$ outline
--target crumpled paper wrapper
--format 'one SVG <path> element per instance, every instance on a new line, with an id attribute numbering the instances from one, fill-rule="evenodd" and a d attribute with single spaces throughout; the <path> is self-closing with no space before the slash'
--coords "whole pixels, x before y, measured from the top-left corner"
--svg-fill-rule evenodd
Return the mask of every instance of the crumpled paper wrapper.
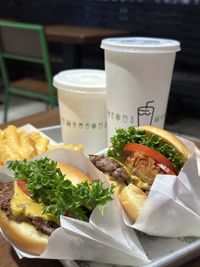
<path id="1" fill-rule="evenodd" d="M 89 223 L 84 222 L 63 216 L 61 218 L 61 227 L 54 231 L 52 235 L 50 236 L 47 248 L 38 258 L 58 259 L 67 260 L 86 260 L 104 263 L 126 265 L 133 265 L 137 266 L 148 263 L 149 261 L 133 229 L 125 225 L 122 214 L 122 210 L 118 200 L 114 198 L 105 209 L 104 215 L 101 215 L 97 208 L 95 209 L 91 215 Z M 54 160 L 68 163 L 78 168 L 93 178 L 102 180 L 106 186 L 106 182 L 103 174 L 97 170 L 89 160 L 82 152 L 62 149 L 57 149 L 45 153 L 37 157 L 47 156 Z M 0 173 L 0 179 L 5 181 L 13 179 L 10 172 L 4 167 Z M 26 253 L 16 248 L 19 257 L 30 257 L 35 258 L 35 256 Z"/>
<path id="2" fill-rule="evenodd" d="M 124 220 L 127 225 L 138 230 L 150 235 L 166 237 L 176 237 L 193 235 L 194 236 L 200 236 L 200 183 L 197 165 L 197 150 L 194 144 L 187 140 L 183 139 L 183 140 L 192 152 L 191 156 L 184 165 L 178 176 L 166 175 L 157 175 L 151 188 L 147 201 L 146 201 L 138 218 L 133 224 L 124 212 Z"/>
<path id="3" fill-rule="evenodd" d="M 142 246 L 147 255 L 151 262 L 145 266 L 151 267 L 168 266 L 174 266 L 177 261 L 181 260 L 181 264 L 185 262 L 187 258 L 183 259 L 186 254 L 191 259 L 195 251 L 199 250 L 200 244 L 200 236 L 183 236 L 172 238 L 161 237 L 154 235 L 149 235 L 142 232 L 136 230 L 137 235 Z M 187 167 L 186 172 L 191 171 L 189 168 L 191 168 L 193 173 L 196 173 L 196 161 L 197 159 L 198 176 L 192 177 L 192 187 L 197 184 L 197 188 L 194 190 L 198 192 L 200 172 L 200 150 L 191 143 L 186 140 L 182 141 L 186 142 L 195 154 L 192 155 L 192 163 L 190 163 L 190 159 L 186 164 Z M 72 267 L 71 264 L 75 267 L 109 267 L 112 265 L 98 263 L 89 261 L 85 262 L 81 261 L 71 262 L 65 261 L 61 261 L 65 267 Z M 158 225 L 162 225 L 164 219 L 158 217 Z M 188 224 L 189 231 L 191 229 L 190 224 Z M 99 153 L 106 153 L 106 150 Z M 173 219 L 172 224 L 176 223 Z M 178 220 L 179 225 L 182 221 Z M 163 226 L 162 228 L 163 232 L 165 229 Z M 134 225 L 130 224 L 131 228 Z M 190 178 L 190 172 L 189 174 L 189 180 Z M 187 166 L 189 163 L 190 167 Z M 187 179 L 184 183 L 186 184 Z M 163 203 L 161 206 L 162 210 Z M 165 213 L 164 211 L 164 216 L 166 216 Z M 185 165 L 184 168 L 185 171 Z M 132 265 L 135 266 L 135 264 Z"/>

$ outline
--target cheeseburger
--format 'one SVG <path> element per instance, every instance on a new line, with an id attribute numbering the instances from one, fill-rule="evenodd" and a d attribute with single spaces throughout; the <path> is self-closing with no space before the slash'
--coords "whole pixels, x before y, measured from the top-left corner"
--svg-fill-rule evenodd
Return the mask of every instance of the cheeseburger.
<path id="1" fill-rule="evenodd" d="M 111 138 L 111 146 L 109 147 L 107 155 L 90 155 L 90 159 L 95 166 L 105 174 L 111 184 L 115 184 L 115 192 L 122 206 L 132 220 L 136 220 L 146 200 L 151 187 L 157 174 L 177 175 L 190 155 L 190 152 L 183 142 L 175 136 L 167 131 L 153 126 L 142 126 L 135 128 L 130 126 L 127 130 L 123 129 L 116 129 L 116 135 Z"/>
<path id="2" fill-rule="evenodd" d="M 98 180 L 94 180 L 90 177 L 71 165 L 53 161 L 46 157 L 31 161 L 17 161 L 11 162 L 8 166 L 14 173 L 16 180 L 8 182 L 0 182 L 0 227 L 13 244 L 19 248 L 31 253 L 38 255 L 44 251 L 48 243 L 48 239 L 52 232 L 60 226 L 60 215 L 64 215 L 88 222 L 91 213 L 97 206 L 102 213 L 106 204 L 112 199 L 113 187 L 107 188 L 103 188 L 102 182 Z"/>

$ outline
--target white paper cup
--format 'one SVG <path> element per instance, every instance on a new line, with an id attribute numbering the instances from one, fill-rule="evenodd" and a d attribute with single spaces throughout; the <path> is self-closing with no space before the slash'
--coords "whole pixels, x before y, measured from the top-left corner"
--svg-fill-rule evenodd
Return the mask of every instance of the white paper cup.
<path id="1" fill-rule="evenodd" d="M 106 91 L 105 73 L 103 70 L 79 69 L 75 69 L 73 70 L 69 70 L 63 71 L 54 76 L 53 83 L 58 90 L 58 98 L 62 132 L 63 141 L 64 143 L 83 144 L 85 153 L 95 153 L 107 146 L 107 136 Z"/>
<path id="2" fill-rule="evenodd" d="M 180 44 L 178 41 L 165 39 L 151 38 L 128 37 L 128 38 L 123 37 L 121 38 L 110 38 L 102 40 L 101 46 L 105 51 L 105 65 L 106 75 L 107 97 L 107 112 L 108 134 L 108 141 L 114 133 L 117 128 L 127 128 L 132 125 L 134 126 L 147 125 L 154 125 L 163 128 L 164 126 L 166 112 L 172 75 L 176 52 L 180 50 Z"/>

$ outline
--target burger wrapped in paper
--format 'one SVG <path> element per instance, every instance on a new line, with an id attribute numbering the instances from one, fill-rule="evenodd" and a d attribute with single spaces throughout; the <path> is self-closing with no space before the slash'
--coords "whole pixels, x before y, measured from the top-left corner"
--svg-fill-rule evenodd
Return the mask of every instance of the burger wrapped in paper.
<path id="1" fill-rule="evenodd" d="M 9 164 L 8 168 L 13 171 L 16 180 L 9 182 L 0 182 L 0 227 L 4 233 L 15 246 L 29 253 L 40 255 L 46 249 L 49 237 L 56 228 L 60 227 L 60 215 L 63 215 L 84 221 L 89 221 L 90 214 L 97 206 L 102 214 L 107 202 L 112 201 L 113 187 L 105 188 L 100 180 L 94 180 L 90 177 L 71 165 L 70 164 L 58 162 L 51 160 L 47 157 L 43 157 L 38 159 L 30 161 L 26 160 L 20 161 L 14 161 Z"/>
<path id="2" fill-rule="evenodd" d="M 174 135 L 167 131 L 153 126 L 142 126 L 135 128 L 130 126 L 127 130 L 123 129 L 116 129 L 116 135 L 111 138 L 112 145 L 109 147 L 107 155 L 90 155 L 90 159 L 95 166 L 106 175 L 107 178 L 110 183 L 115 185 L 115 192 L 121 204 L 126 212 L 133 221 L 137 219 L 147 198 L 149 192 L 157 174 L 177 175 L 190 155 L 190 152 L 186 145 Z"/>

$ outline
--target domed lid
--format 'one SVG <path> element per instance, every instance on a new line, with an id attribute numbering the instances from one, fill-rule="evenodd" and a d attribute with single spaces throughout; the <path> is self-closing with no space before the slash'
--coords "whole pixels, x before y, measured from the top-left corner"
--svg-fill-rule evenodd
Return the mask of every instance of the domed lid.
<path id="1" fill-rule="evenodd" d="M 61 72 L 54 76 L 53 81 L 53 85 L 60 90 L 71 91 L 76 91 L 80 93 L 105 93 L 106 91 L 106 85 L 105 72 L 104 70 L 90 69 L 75 69 L 71 70 L 66 70 Z"/>
<path id="2" fill-rule="evenodd" d="M 135 37 L 121 37 L 119 38 L 107 38 L 102 40 L 101 44 L 101 48 L 105 49 L 106 50 L 118 52 L 139 53 L 164 53 L 175 52 L 180 51 L 180 42 L 176 41 L 176 40 L 157 38 Z"/>

